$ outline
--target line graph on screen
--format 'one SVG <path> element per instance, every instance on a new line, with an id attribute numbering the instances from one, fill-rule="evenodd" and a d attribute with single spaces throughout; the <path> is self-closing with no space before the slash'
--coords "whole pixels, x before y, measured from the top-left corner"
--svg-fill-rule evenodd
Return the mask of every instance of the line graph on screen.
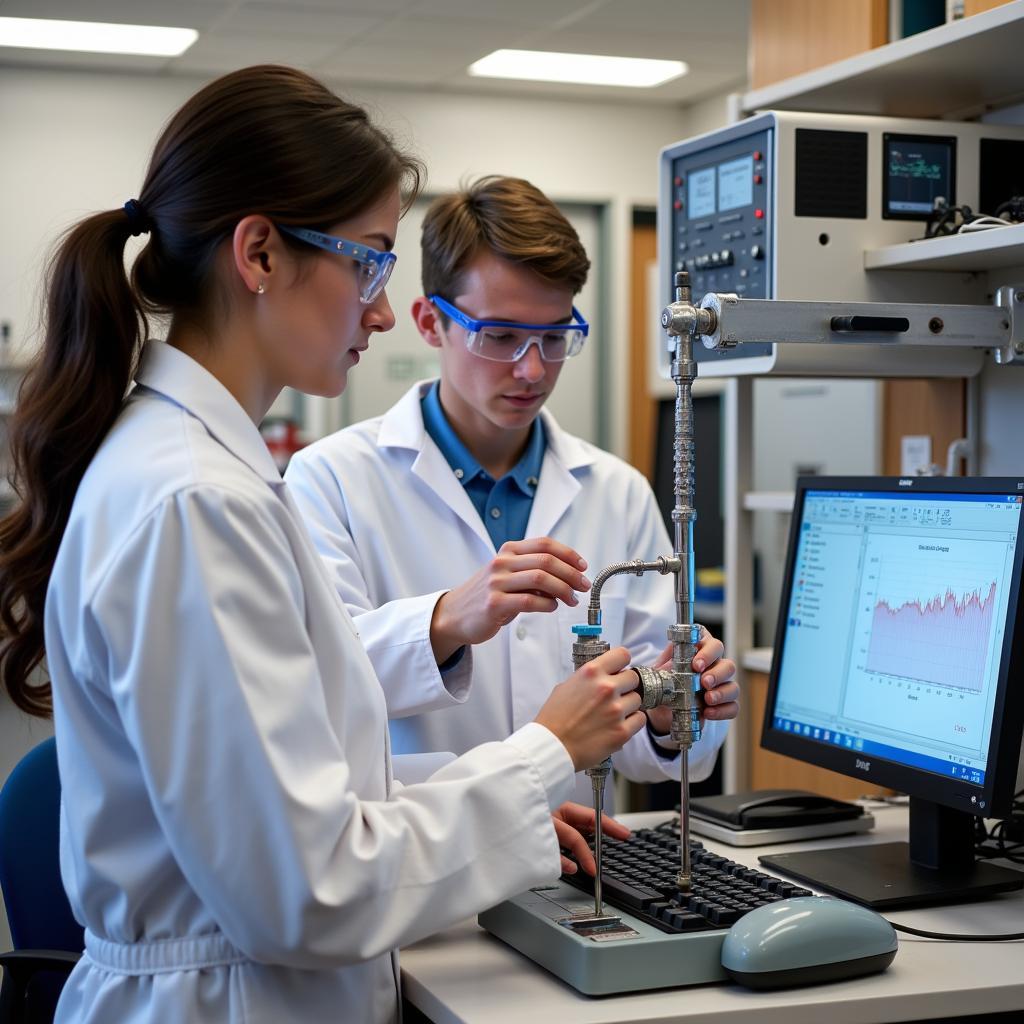
<path id="1" fill-rule="evenodd" d="M 997 593 L 996 580 L 990 580 L 969 589 L 962 584 L 955 586 L 933 587 L 917 596 L 906 596 L 905 586 L 901 596 L 895 598 L 885 585 L 883 573 L 875 599 L 870 626 L 866 669 L 934 685 L 979 692 L 983 688 L 992 630 L 993 614 Z"/>

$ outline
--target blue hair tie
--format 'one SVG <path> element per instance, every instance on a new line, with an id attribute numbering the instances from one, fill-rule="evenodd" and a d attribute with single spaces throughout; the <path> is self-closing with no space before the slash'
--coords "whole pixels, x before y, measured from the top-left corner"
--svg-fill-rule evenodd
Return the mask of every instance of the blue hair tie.
<path id="1" fill-rule="evenodd" d="M 153 227 L 153 223 L 139 201 L 135 199 L 131 199 L 125 203 L 123 208 L 127 215 L 131 235 L 136 236 L 150 232 Z"/>

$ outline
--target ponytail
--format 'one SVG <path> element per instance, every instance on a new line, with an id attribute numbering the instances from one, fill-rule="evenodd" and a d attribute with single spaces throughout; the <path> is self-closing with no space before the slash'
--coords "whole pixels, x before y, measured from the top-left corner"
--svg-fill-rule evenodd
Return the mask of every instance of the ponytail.
<path id="1" fill-rule="evenodd" d="M 44 658 L 44 612 L 47 586 L 76 492 L 88 465 L 121 410 L 148 328 L 146 314 L 205 323 L 218 300 L 215 257 L 243 217 L 258 212 L 281 224 L 323 229 L 368 209 L 392 188 L 405 186 L 408 203 L 419 191 L 423 170 L 419 161 L 401 151 L 361 108 L 346 102 L 305 73 L 282 66 L 256 66 L 233 72 L 206 85 L 173 116 L 158 140 L 137 200 L 128 201 L 123 210 L 99 214 L 80 223 L 65 237 L 49 269 L 44 346 L 22 385 L 11 428 L 17 508 L 0 521 L 0 682 L 18 708 L 45 717 L 53 711 L 50 686 L 30 678 Z M 124 247 L 130 235 L 153 232 L 133 266 L 130 284 L 124 269 Z M 293 243 L 304 259 L 320 258 L 300 242 Z"/>
<path id="2" fill-rule="evenodd" d="M 49 267 L 43 348 L 22 382 L 10 436 L 14 467 L 12 482 L 19 504 L 0 521 L 0 681 L 16 706 L 30 714 L 45 718 L 53 712 L 49 682 L 30 682 L 30 676 L 44 658 L 44 607 L 48 582 L 78 486 L 89 463 L 119 413 L 135 369 L 145 323 L 143 309 L 124 272 L 124 246 L 133 229 L 130 210 L 93 215 L 69 231 Z"/>

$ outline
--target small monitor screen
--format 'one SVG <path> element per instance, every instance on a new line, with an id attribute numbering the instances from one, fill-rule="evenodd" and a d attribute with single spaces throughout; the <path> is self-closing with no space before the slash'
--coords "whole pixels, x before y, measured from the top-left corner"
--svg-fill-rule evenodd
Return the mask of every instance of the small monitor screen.
<path id="1" fill-rule="evenodd" d="M 716 178 L 716 170 L 714 166 L 696 171 L 690 173 L 687 181 L 688 197 L 688 214 L 691 219 L 706 217 L 714 214 L 716 210 L 715 198 Z"/>
<path id="2" fill-rule="evenodd" d="M 804 495 L 789 582 L 773 716 L 765 725 L 810 741 L 982 788 L 985 784 L 1001 663 L 1009 611 L 1016 606 L 1014 575 L 1021 524 L 1021 494 L 808 489 Z"/>
<path id="3" fill-rule="evenodd" d="M 753 198 L 753 156 L 750 155 L 721 164 L 718 169 L 718 209 L 722 212 L 752 204 Z"/>
<path id="4" fill-rule="evenodd" d="M 952 205 L 955 201 L 955 166 L 956 140 L 952 137 L 902 135 L 886 134 L 884 138 L 883 216 L 890 219 L 927 219 L 934 209 L 936 199 L 940 197 Z"/>

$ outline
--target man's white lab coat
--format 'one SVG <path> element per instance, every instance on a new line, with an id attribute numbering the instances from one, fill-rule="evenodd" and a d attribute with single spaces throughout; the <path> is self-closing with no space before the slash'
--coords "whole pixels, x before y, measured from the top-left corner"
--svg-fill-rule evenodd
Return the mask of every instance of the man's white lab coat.
<path id="1" fill-rule="evenodd" d="M 338 592 L 349 609 L 385 689 L 395 749 L 401 752 L 432 750 L 462 753 L 479 743 L 507 736 L 534 717 L 555 684 L 573 673 L 571 625 L 586 621 L 587 594 L 575 609 L 560 604 L 557 612 L 522 614 L 489 641 L 473 648 L 472 687 L 457 678 L 447 685 L 437 671 L 428 637 L 433 608 L 442 593 L 461 583 L 495 556 L 495 548 L 479 515 L 441 451 L 425 431 L 420 402 L 432 382 L 420 382 L 383 416 L 360 423 L 314 443 L 294 456 L 285 476 Z M 616 457 L 562 431 L 549 412 L 542 411 L 547 447 L 525 536 L 550 536 L 577 550 L 587 561 L 589 578 L 611 563 L 669 555 L 673 550 L 652 492 L 643 476 Z M 672 577 L 625 575 L 613 576 L 602 589 L 603 640 L 628 647 L 636 664 L 653 664 L 667 642 L 666 627 L 676 620 Z M 679 779 L 679 759 L 660 757 L 644 729 L 612 758 L 617 768 L 632 780 L 656 782 Z M 692 781 L 708 776 L 728 723 L 708 722 L 689 756 Z M 575 799 L 589 805 L 593 797 L 590 781 L 580 774 Z"/>
<path id="2" fill-rule="evenodd" d="M 57 1021 L 131 1024 L 392 1021 L 397 1019 L 398 962 L 393 950 L 559 873 L 559 855 L 549 811 L 571 795 L 573 772 L 566 750 L 546 729 L 533 723 L 506 742 L 489 744 L 446 766 L 428 783 L 397 789 L 391 778 L 385 703 L 371 664 L 254 425 L 225 389 L 192 359 L 162 343 L 150 343 L 132 398 L 89 467 L 78 492 L 47 594 L 46 636 L 62 787 L 62 872 L 75 914 L 87 929 L 86 955 L 74 970 L 61 998 Z"/>

